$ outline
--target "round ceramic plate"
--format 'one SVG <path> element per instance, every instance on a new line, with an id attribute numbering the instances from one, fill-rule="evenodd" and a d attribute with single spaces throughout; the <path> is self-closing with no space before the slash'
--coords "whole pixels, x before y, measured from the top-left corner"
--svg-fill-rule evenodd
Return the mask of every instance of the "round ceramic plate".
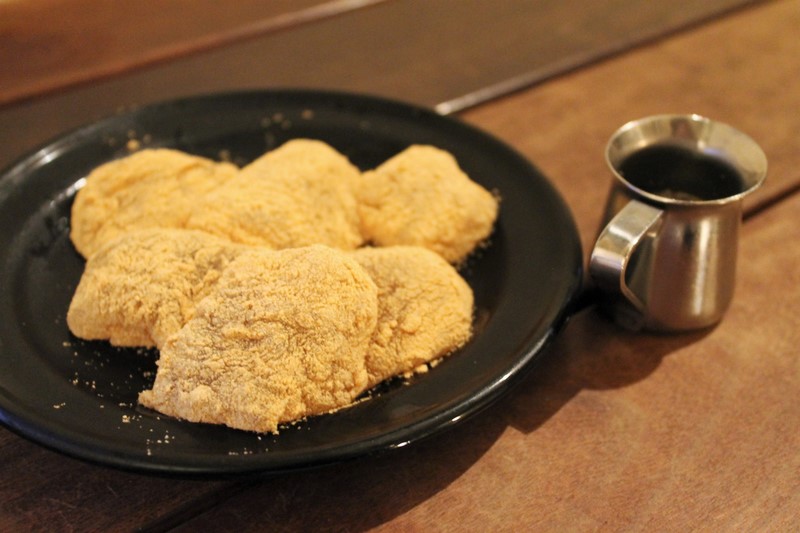
<path id="1" fill-rule="evenodd" d="M 566 319 L 580 285 L 582 264 L 579 240 L 570 212 L 552 186 L 531 164 L 506 145 L 466 124 L 411 105 L 358 95 L 308 91 L 261 91 L 192 98 L 150 106 L 109 118 L 63 136 L 18 161 L 0 176 L 0 421 L 15 432 L 49 448 L 95 463 L 144 472 L 184 475 L 227 475 L 271 473 L 320 465 L 406 445 L 444 429 L 480 410 L 510 388 L 532 365 Z M 471 178 L 502 196 L 500 216 L 488 247 L 468 261 L 461 271 L 474 290 L 476 303 L 475 334 L 470 342 L 431 371 L 401 383 L 386 383 L 368 400 L 333 414 L 314 417 L 282 429 L 278 435 L 261 435 L 214 425 L 187 423 L 138 407 L 137 394 L 153 383 L 157 356 L 153 350 L 117 349 L 104 342 L 86 342 L 71 335 L 65 322 L 66 311 L 85 264 L 69 241 L 69 214 L 74 195 L 90 169 L 139 147 L 170 147 L 208 157 L 243 164 L 290 139 L 300 137 L 322 139 L 363 169 L 372 168 L 412 144 L 431 144 L 451 152 Z"/>

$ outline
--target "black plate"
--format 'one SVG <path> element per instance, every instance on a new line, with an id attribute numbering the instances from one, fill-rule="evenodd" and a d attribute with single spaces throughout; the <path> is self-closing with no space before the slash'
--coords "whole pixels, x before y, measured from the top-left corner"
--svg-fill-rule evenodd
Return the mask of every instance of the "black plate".
<path id="1" fill-rule="evenodd" d="M 582 263 L 579 239 L 569 211 L 553 187 L 531 164 L 503 143 L 463 123 L 416 107 L 366 96 L 310 91 L 261 91 L 200 97 L 160 104 L 117 115 L 61 137 L 24 158 L 0 175 L 0 410 L 0 421 L 15 432 L 43 445 L 81 459 L 125 469 L 168 474 L 203 475 L 256 474 L 311 467 L 405 445 L 443 429 L 486 406 L 518 380 L 565 321 L 580 284 Z M 85 264 L 69 242 L 69 209 L 82 178 L 96 165 L 128 153 L 129 142 L 151 147 L 166 146 L 217 159 L 226 157 L 241 164 L 294 137 L 318 138 L 331 144 L 362 169 L 373 167 L 413 143 L 430 143 L 453 153 L 470 177 L 502 195 L 501 214 L 489 247 L 467 263 L 462 273 L 476 292 L 476 335 L 468 345 L 427 374 L 413 378 L 408 385 L 389 384 L 374 398 L 334 414 L 312 418 L 273 435 L 262 435 L 210 425 L 186 423 L 137 407 L 136 395 L 153 381 L 157 354 L 151 351 L 113 348 L 103 342 L 85 342 L 70 335 L 64 316 Z"/>

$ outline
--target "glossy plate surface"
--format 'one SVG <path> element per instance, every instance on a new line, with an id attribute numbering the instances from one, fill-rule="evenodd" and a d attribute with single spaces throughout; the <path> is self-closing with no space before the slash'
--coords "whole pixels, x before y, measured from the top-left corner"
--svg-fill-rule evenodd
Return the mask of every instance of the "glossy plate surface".
<path id="1" fill-rule="evenodd" d="M 14 431 L 49 448 L 98 464 L 152 473 L 207 476 L 269 473 L 321 465 L 403 445 L 433 434 L 480 410 L 511 387 L 533 364 L 566 319 L 580 284 L 582 263 L 579 238 L 569 211 L 553 187 L 531 164 L 506 145 L 466 124 L 413 106 L 360 95 L 306 91 L 260 91 L 199 97 L 150 106 L 115 116 L 63 136 L 20 160 L 0 176 L 0 421 Z M 328 142 L 362 169 L 372 168 L 411 144 L 431 144 L 454 153 L 463 169 L 475 180 L 502 197 L 500 216 L 489 246 L 461 269 L 476 294 L 476 334 L 469 344 L 428 373 L 411 379 L 409 384 L 389 384 L 369 400 L 334 414 L 311 418 L 273 435 L 260 435 L 211 425 L 186 423 L 137 407 L 136 395 L 153 381 L 157 354 L 149 350 L 116 349 L 103 342 L 85 342 L 70 335 L 64 316 L 85 264 L 69 241 L 69 212 L 76 189 L 92 167 L 127 154 L 131 144 L 146 147 L 171 147 L 215 159 L 226 158 L 242 165 L 293 137 L 317 138 Z"/>

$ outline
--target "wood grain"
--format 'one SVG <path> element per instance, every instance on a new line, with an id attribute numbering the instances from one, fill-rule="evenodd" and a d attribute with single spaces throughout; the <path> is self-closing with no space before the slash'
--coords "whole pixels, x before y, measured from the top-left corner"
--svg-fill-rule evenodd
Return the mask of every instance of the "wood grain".
<path id="1" fill-rule="evenodd" d="M 82 462 L 45 450 L 2 429 L 0 433 L 0 458 L 3 474 L 0 478 L 0 531 L 111 531 L 132 530 L 152 522 L 170 522 L 165 517 L 183 516 L 182 508 L 188 500 L 194 502 L 192 508 L 202 505 L 209 507 L 228 495 L 234 488 L 221 482 L 204 482 L 153 478 L 111 470 Z"/>
<path id="2" fill-rule="evenodd" d="M 800 383 L 800 240 L 787 238 L 800 223 L 800 195 L 749 221 L 744 231 L 738 293 L 724 321 L 712 331 L 676 336 L 635 334 L 622 330 L 588 310 L 576 316 L 551 348 L 549 358 L 510 395 L 474 419 L 437 438 L 388 455 L 260 483 L 179 527 L 177 531 L 217 530 L 259 531 L 268 523 L 271 531 L 290 532 L 317 529 L 329 531 L 546 531 L 627 530 L 790 531 L 795 524 L 800 503 L 800 410 L 796 408 Z M 777 283 L 772 272 L 785 273 Z"/>
<path id="3" fill-rule="evenodd" d="M 800 116 L 787 110 L 800 109 L 800 91 L 790 90 L 800 78 L 800 39 L 793 38 L 800 23 L 800 3 L 785 0 L 731 16 L 690 33 L 644 47 L 616 59 L 556 79 L 542 86 L 465 112 L 461 118 L 495 134 L 525 154 L 556 184 L 574 212 L 587 253 L 599 229 L 606 189 L 611 179 L 603 157 L 606 142 L 615 130 L 629 120 L 660 113 L 698 113 L 730 124 L 754 138 L 766 153 L 769 165 L 768 176 L 764 186 L 748 199 L 747 209 L 754 212 L 762 204 L 796 191 L 800 183 L 797 155 L 800 151 Z"/>
<path id="4" fill-rule="evenodd" d="M 278 31 L 178 59 L 58 93 L 47 98 L 30 100 L 0 109 L 0 167 L 53 136 L 127 108 L 194 94 L 249 88 L 305 87 L 372 93 L 439 108 L 446 113 L 563 72 L 640 43 L 670 33 L 753 2 L 749 0 L 675 0 L 669 3 L 626 0 L 599 2 L 592 0 L 501 0 L 489 2 L 474 0 L 394 0 L 334 17 L 294 26 L 290 31 Z M 0 68 L 0 86 L 16 87 L 16 79 Z M 55 78 L 70 72 L 70 61 L 47 72 Z M 133 61 L 124 54 L 120 54 L 120 61 Z M 136 36 L 137 27 L 125 31 Z M 169 0 L 179 5 L 185 0 Z M 24 53 L 15 61 L 24 61 Z"/>
<path id="5" fill-rule="evenodd" d="M 625 120 L 657 112 L 698 112 L 729 122 L 755 137 L 764 147 L 772 165 L 767 184 L 754 201 L 743 229 L 737 294 L 722 324 L 712 330 L 681 336 L 633 334 L 615 327 L 589 309 L 575 316 L 549 350 L 549 357 L 518 388 L 480 415 L 438 437 L 404 449 L 316 471 L 281 476 L 254 483 L 180 481 L 123 473 L 64 458 L 0 429 L 0 529 L 118 530 L 151 529 L 258 531 L 442 531 L 685 530 L 786 531 L 796 527 L 800 496 L 800 413 L 796 406 L 800 387 L 800 241 L 793 237 L 800 222 L 799 117 L 797 91 L 790 90 L 800 72 L 796 29 L 800 20 L 800 6 L 793 0 L 766 3 L 471 110 L 459 116 L 509 142 L 537 164 L 561 191 L 574 213 L 586 248 L 593 239 L 609 179 L 600 154 L 609 134 Z M 27 104 L 0 118 L 0 130 L 25 129 L 27 124 L 54 124 L 37 115 L 45 108 Z M 76 99 L 75 116 L 87 116 L 86 100 Z"/>
<path id="6" fill-rule="evenodd" d="M 382 0 L 290 0 L 218 2 L 214 0 L 161 0 L 157 2 L 119 2 L 112 0 L 28 0 L 0 2 L 0 63 L 3 67 L 0 83 L 0 105 L 44 94 L 78 84 L 105 78 L 149 65 L 284 29 L 358 9 Z"/>
<path id="7" fill-rule="evenodd" d="M 617 529 L 681 531 L 706 527 L 711 530 L 786 530 L 793 522 L 800 499 L 798 432 L 800 413 L 795 407 L 800 378 L 796 347 L 799 342 L 800 243 L 785 241 L 800 220 L 800 197 L 794 196 L 748 220 L 743 235 L 738 293 L 723 323 L 714 330 L 682 336 L 634 335 L 607 322 L 590 309 L 576 316 L 559 338 L 542 367 L 506 399 L 455 431 L 397 454 L 261 484 L 187 523 L 182 530 L 233 524 L 232 528 L 253 531 L 267 518 L 277 531 L 300 531 L 317 523 L 339 531 L 367 530 L 378 531 L 518 530 L 521 524 L 542 531 Z M 785 95 L 782 86 L 798 66 L 794 40 L 780 36 L 797 22 L 794 2 L 782 2 L 734 17 L 468 112 L 464 118 L 501 136 L 541 164 L 572 203 L 587 207 L 574 213 L 589 242 L 602 206 L 607 176 L 600 155 L 608 134 L 621 122 L 642 114 L 702 104 L 707 113 L 740 125 L 763 142 L 777 171 L 773 192 L 797 182 L 796 153 L 784 146 L 800 123 L 785 115 L 776 126 L 749 115 L 751 93 L 757 90 L 777 109 L 793 103 L 796 95 Z M 771 50 L 769 66 L 751 50 Z M 694 58 L 697 49 L 706 50 L 702 69 Z M 730 87 L 728 98 L 718 99 L 720 89 Z M 692 83 L 703 90 L 675 90 Z M 789 273 L 776 283 L 773 272 Z M 709 46 L 735 39 L 737 45 Z M 628 76 L 633 72 L 644 73 L 633 81 Z"/>

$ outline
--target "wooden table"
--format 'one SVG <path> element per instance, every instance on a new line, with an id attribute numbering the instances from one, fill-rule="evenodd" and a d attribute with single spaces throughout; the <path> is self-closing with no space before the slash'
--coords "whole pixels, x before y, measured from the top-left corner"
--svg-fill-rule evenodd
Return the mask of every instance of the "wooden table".
<path id="1" fill-rule="evenodd" d="M 31 530 L 387 531 L 503 531 L 626 530 L 793 531 L 800 527 L 800 81 L 800 5 L 797 1 L 686 3 L 685 9 L 656 13 L 648 2 L 616 2 L 594 14 L 590 2 L 499 2 L 489 10 L 477 3 L 438 2 L 422 19 L 413 10 L 426 8 L 415 1 L 275 3 L 266 14 L 252 2 L 241 2 L 224 17 L 203 1 L 174 35 L 163 36 L 163 24 L 141 29 L 148 13 L 130 13 L 130 26 L 154 33 L 146 46 L 123 26 L 117 45 L 103 52 L 93 40 L 107 24 L 101 2 L 94 15 L 71 16 L 68 2 L 0 3 L 0 43 L 18 62 L 31 61 L 0 81 L 0 163 L 4 164 L 56 133 L 120 108 L 183 94 L 239 87 L 297 85 L 342 88 L 405 98 L 450 112 L 506 141 L 532 160 L 555 184 L 573 211 L 586 252 L 596 234 L 609 178 L 601 156 L 609 134 L 628 119 L 663 112 L 696 112 L 733 124 L 757 139 L 771 165 L 767 182 L 747 203 L 735 300 L 722 323 L 708 331 L 681 335 L 630 333 L 604 320 L 591 305 L 572 318 L 534 373 L 490 408 L 439 436 L 402 449 L 339 465 L 255 481 L 177 480 L 127 473 L 91 465 L 53 453 L 0 428 L 0 531 Z M 445 20 L 461 21 L 473 39 L 441 29 L 451 40 L 431 50 L 425 38 Z M 339 55 L 320 41 L 349 35 L 363 45 L 380 42 L 389 48 L 356 56 L 355 43 L 341 39 Z M 49 39 L 72 45 L 53 66 L 32 44 Z M 277 70 L 273 79 L 247 69 L 255 53 L 269 50 Z M 60 19 L 86 25 L 83 40 L 58 28 Z M 35 16 L 42 33 L 26 33 L 25 16 Z M 182 1 L 175 0 L 165 13 L 179 18 Z M 284 53 L 315 68 L 298 68 Z"/>

